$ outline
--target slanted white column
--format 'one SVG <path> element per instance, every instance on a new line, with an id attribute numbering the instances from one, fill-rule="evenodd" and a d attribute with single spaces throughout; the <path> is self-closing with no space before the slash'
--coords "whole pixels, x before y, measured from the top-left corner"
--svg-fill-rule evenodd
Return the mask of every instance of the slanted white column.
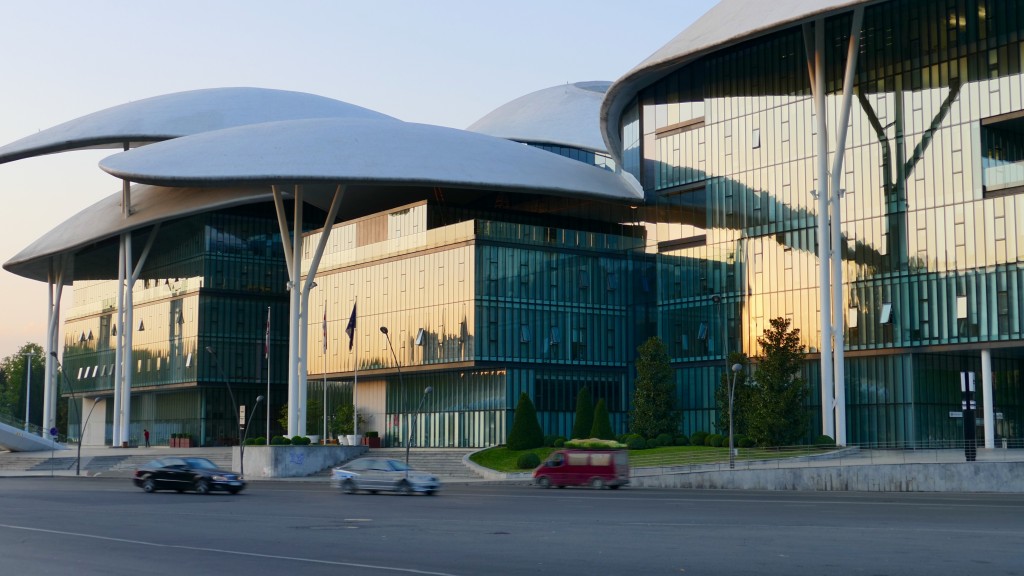
<path id="1" fill-rule="evenodd" d="M 830 260 L 829 205 L 827 114 L 825 87 L 825 29 L 824 18 L 817 18 L 813 25 L 814 32 L 813 47 L 808 46 L 808 67 L 814 102 L 816 134 L 815 143 L 818 188 L 817 193 L 817 233 L 819 270 L 820 356 L 822 433 L 835 438 L 834 409 L 834 376 L 831 327 Z M 805 44 L 809 33 L 808 25 L 804 26 Z"/>
<path id="2" fill-rule="evenodd" d="M 981 354 L 982 388 L 985 449 L 995 449 L 995 420 L 993 396 L 993 378 L 991 354 L 991 350 L 987 349 L 982 349 Z"/>
<path id="3" fill-rule="evenodd" d="M 288 403 L 288 436 L 305 435 L 306 393 L 306 345 L 308 295 L 332 227 L 344 195 L 344 186 L 337 186 L 325 223 L 323 232 L 312 259 L 305 282 L 303 282 L 301 264 L 303 223 L 302 216 L 303 192 L 301 186 L 295 185 L 294 190 L 293 228 L 288 230 L 282 192 L 277 186 L 272 186 L 273 194 L 289 278 L 289 356 L 288 379 L 289 386 Z"/>
<path id="4" fill-rule="evenodd" d="M 120 438 L 122 443 L 130 441 L 131 401 L 132 376 L 134 371 L 133 360 L 133 336 L 135 329 L 134 314 L 133 288 L 141 274 L 142 269 L 159 231 L 161 224 L 157 223 L 151 232 L 134 268 L 132 270 L 132 232 L 126 233 L 125 268 L 131 271 L 125 286 L 125 301 L 126 313 L 125 321 L 127 328 L 124 333 L 124 340 L 125 350 L 123 355 L 125 368 L 122 388 L 121 409 L 122 413 Z"/>
<path id="5" fill-rule="evenodd" d="M 834 367 L 835 433 L 834 439 L 838 447 L 846 445 L 844 332 L 845 316 L 844 290 L 842 264 L 842 229 L 840 177 L 842 173 L 848 127 L 855 80 L 854 76 L 858 59 L 860 34 L 863 17 L 863 8 L 856 8 L 854 13 L 849 42 L 841 112 L 837 121 L 837 141 L 832 170 L 831 192 L 831 254 L 832 324 Z"/>
<path id="6" fill-rule="evenodd" d="M 65 257 L 58 257 L 56 261 L 51 258 L 49 263 L 48 280 L 47 333 L 44 351 L 45 356 L 44 365 L 44 384 L 43 417 L 41 429 L 41 436 L 46 438 L 51 427 L 55 426 L 56 420 L 57 404 L 59 397 L 59 383 L 56 366 L 57 360 L 53 353 L 58 353 L 59 345 L 58 339 L 59 331 L 60 307 L 63 284 L 70 273 L 67 269 Z"/>

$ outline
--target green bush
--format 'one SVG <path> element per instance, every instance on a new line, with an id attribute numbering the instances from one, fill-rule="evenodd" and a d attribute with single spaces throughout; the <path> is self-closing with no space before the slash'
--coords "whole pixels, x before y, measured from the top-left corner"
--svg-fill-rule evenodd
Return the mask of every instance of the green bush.
<path id="1" fill-rule="evenodd" d="M 708 435 L 708 433 L 703 431 L 698 431 L 691 434 L 689 438 L 691 445 L 696 446 L 704 446 L 706 438 Z"/>
<path id="2" fill-rule="evenodd" d="M 379 436 L 379 435 L 378 431 L 367 431 L 364 435 L 368 438 L 375 438 Z"/>
<path id="3" fill-rule="evenodd" d="M 819 435 L 815 441 L 815 445 L 828 446 L 835 446 L 835 440 L 831 437 L 827 435 Z"/>
<path id="4" fill-rule="evenodd" d="M 263 445 L 267 444 L 266 437 L 262 436 L 260 436 L 256 438 L 254 444 L 259 445 Z"/>
<path id="5" fill-rule="evenodd" d="M 686 446 L 690 444 L 689 440 L 686 435 L 682 435 L 674 438 L 673 444 L 676 446 Z"/>
<path id="6" fill-rule="evenodd" d="M 278 435 L 271 438 L 271 445 L 289 445 L 292 443 L 291 440 L 284 436 Z"/>
<path id="7" fill-rule="evenodd" d="M 544 447 L 553 447 L 555 441 L 559 436 L 551 434 L 544 436 Z"/>
<path id="8" fill-rule="evenodd" d="M 612 428 L 609 415 L 606 404 L 603 398 L 598 401 L 594 410 L 593 423 L 590 432 L 590 437 L 611 440 L 615 438 Z"/>
<path id="9" fill-rule="evenodd" d="M 627 442 L 627 447 L 631 450 L 642 450 L 648 448 L 647 442 L 642 436 L 636 435 L 630 435 L 632 436 Z"/>
<path id="10" fill-rule="evenodd" d="M 658 435 L 658 441 L 660 446 L 672 446 L 674 442 L 673 435 L 667 433 L 663 433 Z"/>
<path id="11" fill-rule="evenodd" d="M 244 442 L 245 445 L 256 445 L 257 443 L 257 439 L 255 438 L 247 438 Z"/>
<path id="12" fill-rule="evenodd" d="M 570 439 L 582 439 L 590 437 L 593 426 L 595 409 L 590 390 L 585 386 L 578 391 L 573 427 L 571 432 Z"/>
<path id="13" fill-rule="evenodd" d="M 554 441 L 552 446 L 556 448 L 560 448 L 564 447 L 566 440 L 564 437 L 559 436 Z"/>
<path id="14" fill-rule="evenodd" d="M 727 442 L 724 436 L 716 433 L 708 435 L 705 439 L 705 445 L 711 447 L 722 447 L 723 441 Z"/>
<path id="15" fill-rule="evenodd" d="M 291 438 L 291 444 L 296 446 L 305 445 L 310 445 L 311 441 L 309 437 L 301 436 L 296 435 Z"/>
<path id="16" fill-rule="evenodd" d="M 736 446 L 742 448 L 751 448 L 755 446 L 754 440 L 744 435 L 742 435 L 734 439 L 734 441 Z"/>
<path id="17" fill-rule="evenodd" d="M 538 448 L 544 446 L 544 436 L 537 417 L 535 408 L 527 393 L 522 392 L 514 414 L 512 427 L 508 435 L 507 447 L 512 450 L 524 450 Z"/>
<path id="18" fill-rule="evenodd" d="M 651 438 L 646 438 L 645 443 L 647 448 L 656 448 L 661 446 L 660 440 L 656 436 Z"/>
<path id="19" fill-rule="evenodd" d="M 527 452 L 518 456 L 517 461 L 517 467 L 521 469 L 533 469 L 540 465 L 540 459 L 538 455 L 531 452 Z"/>

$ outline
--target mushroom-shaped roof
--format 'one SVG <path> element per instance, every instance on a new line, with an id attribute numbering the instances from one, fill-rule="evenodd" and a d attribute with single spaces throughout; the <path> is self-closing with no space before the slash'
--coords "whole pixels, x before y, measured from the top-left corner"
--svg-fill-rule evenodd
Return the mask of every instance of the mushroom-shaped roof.
<path id="1" fill-rule="evenodd" d="M 619 127 L 623 110 L 640 90 L 699 57 L 720 49 L 826 15 L 879 0 L 777 0 L 770 2 L 753 3 L 748 0 L 722 0 L 704 15 L 672 40 L 614 83 L 608 90 L 601 108 L 600 123 L 608 148 L 617 157 L 621 155 L 621 142 Z"/>
<path id="2" fill-rule="evenodd" d="M 600 108 L 604 95 L 611 83 L 603 80 L 561 85 L 544 89 L 525 95 L 499 107 L 469 126 L 468 130 L 515 141 L 573 147 L 594 152 L 608 153 L 600 129 Z"/>
<path id="3" fill-rule="evenodd" d="M 90 206 L 54 228 L 4 263 L 3 268 L 10 272 L 29 279 L 47 282 L 50 257 L 82 250 L 127 231 L 138 230 L 160 222 L 195 214 L 242 205 L 271 201 L 272 192 L 267 188 L 170 189 L 136 184 L 132 189 L 133 213 L 125 219 L 120 212 L 120 191 Z M 80 280 L 117 278 L 117 246 L 113 243 L 111 253 L 75 263 L 75 279 Z"/>
<path id="4" fill-rule="evenodd" d="M 522 144 L 462 130 L 422 124 L 379 120 L 331 118 L 265 123 L 196 134 L 116 154 L 101 160 L 100 167 L 114 176 L 136 182 L 168 186 L 227 186 L 249 184 L 333 183 L 402 186 L 434 186 L 516 192 L 546 193 L 555 195 L 632 202 L 643 199 L 642 190 L 632 182 L 614 173 Z"/>
<path id="5" fill-rule="evenodd" d="M 66 122 L 0 147 L 0 164 L 40 155 L 85 148 L 122 148 L 126 142 L 132 146 L 179 137 L 191 134 L 247 124 L 304 118 L 347 117 L 394 119 L 386 115 L 341 101 L 307 93 L 259 88 L 231 87 L 188 91 L 158 96 L 116 106 Z"/>

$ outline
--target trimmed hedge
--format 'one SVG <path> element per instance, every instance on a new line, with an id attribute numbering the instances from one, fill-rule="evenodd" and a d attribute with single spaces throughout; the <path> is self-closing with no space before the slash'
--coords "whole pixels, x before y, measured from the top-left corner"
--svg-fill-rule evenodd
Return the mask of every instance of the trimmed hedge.
<path id="1" fill-rule="evenodd" d="M 292 441 L 288 438 L 284 436 L 278 435 L 271 438 L 271 445 L 291 445 Z"/>
<path id="2" fill-rule="evenodd" d="M 521 469 L 532 469 L 538 467 L 540 464 L 540 459 L 538 455 L 532 452 L 528 452 L 519 455 L 517 459 L 517 467 Z"/>

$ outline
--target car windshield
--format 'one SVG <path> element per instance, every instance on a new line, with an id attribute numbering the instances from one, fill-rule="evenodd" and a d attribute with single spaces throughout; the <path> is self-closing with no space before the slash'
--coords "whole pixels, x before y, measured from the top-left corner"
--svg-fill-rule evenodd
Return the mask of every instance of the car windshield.
<path id="1" fill-rule="evenodd" d="M 412 470 L 412 467 L 407 465 L 403 462 L 396 460 L 390 460 L 388 462 L 392 470 L 397 471 L 401 471 Z"/>
<path id="2" fill-rule="evenodd" d="M 218 468 L 214 463 L 207 459 L 201 458 L 186 458 L 185 461 L 189 468 L 196 469 L 212 469 L 214 470 Z"/>

